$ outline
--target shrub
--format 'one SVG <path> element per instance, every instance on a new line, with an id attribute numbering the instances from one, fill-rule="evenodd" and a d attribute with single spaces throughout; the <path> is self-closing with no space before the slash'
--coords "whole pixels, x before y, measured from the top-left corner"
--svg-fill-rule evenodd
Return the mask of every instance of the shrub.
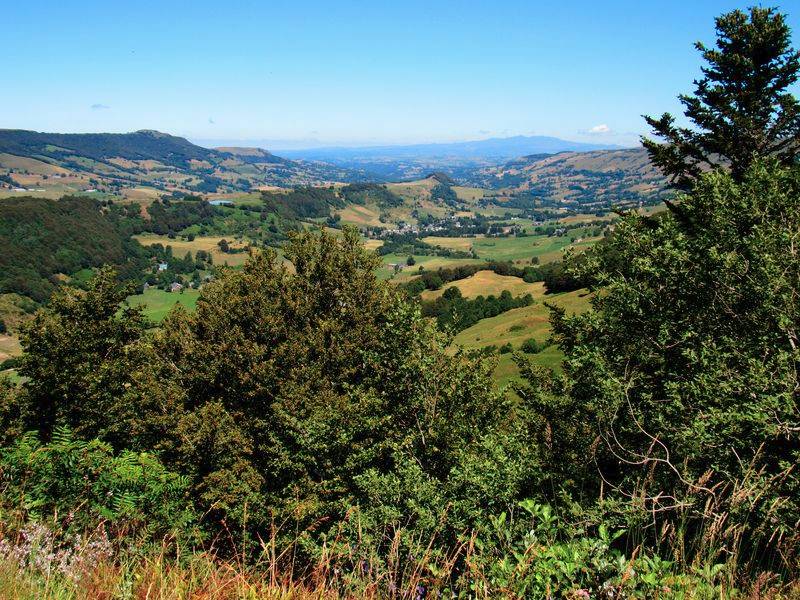
<path id="1" fill-rule="evenodd" d="M 184 536 L 190 533 L 195 516 L 188 498 L 189 481 L 184 477 L 167 471 L 157 458 L 146 453 L 121 452 L 115 455 L 109 445 L 98 440 L 84 441 L 75 439 L 68 429 L 56 429 L 49 444 L 42 444 L 34 431 L 21 436 L 9 447 L 0 450 L 0 473 L 4 485 L 0 498 L 0 505 L 6 524 L 46 520 L 57 525 L 55 529 L 65 536 L 95 528 L 98 522 L 103 521 L 110 530 L 125 532 L 129 537 L 157 541 L 167 534 Z"/>

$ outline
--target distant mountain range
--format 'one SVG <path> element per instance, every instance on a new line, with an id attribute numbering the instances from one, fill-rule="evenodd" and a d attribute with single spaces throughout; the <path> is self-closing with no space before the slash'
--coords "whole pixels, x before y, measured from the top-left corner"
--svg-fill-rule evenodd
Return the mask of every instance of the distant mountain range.
<path id="1" fill-rule="evenodd" d="M 137 188 L 153 191 L 212 192 L 239 191 L 257 187 L 307 185 L 343 181 L 365 181 L 368 175 L 337 166 L 315 162 L 310 163 L 282 158 L 262 149 L 242 148 L 210 149 L 195 145 L 185 139 L 156 131 L 146 130 L 123 134 L 64 134 L 5 129 L 0 131 L 0 185 L 13 188 L 42 189 L 66 193 L 88 189 L 115 193 L 124 189 Z"/>
<path id="2" fill-rule="evenodd" d="M 501 163 L 521 156 L 535 154 L 549 154 L 567 151 L 578 152 L 621 148 L 615 145 L 582 143 L 543 136 L 516 136 L 460 142 L 403 145 L 352 147 L 323 147 L 299 150 L 290 148 L 279 152 L 288 158 L 326 162 L 343 168 L 366 172 L 387 180 L 415 179 L 432 170 L 443 171 L 457 178 L 465 178 L 473 168 Z"/>
<path id="3" fill-rule="evenodd" d="M 650 163 L 644 148 L 618 149 L 539 136 L 490 139 L 472 142 L 355 148 L 325 148 L 288 152 L 290 157 L 277 156 L 262 148 L 227 146 L 212 148 L 201 147 L 183 138 L 147 129 L 125 134 L 62 134 L 0 129 L 0 189 L 45 192 L 52 196 L 87 191 L 105 192 L 136 199 L 154 198 L 165 193 L 224 193 L 263 188 L 357 182 L 409 181 L 424 178 L 432 172 L 441 172 L 459 183 L 536 195 L 560 203 L 588 203 L 616 198 L 635 201 L 655 199 L 666 189 L 666 182 Z"/>
<path id="4" fill-rule="evenodd" d="M 544 136 L 520 136 L 460 142 L 352 147 L 337 146 L 306 149 L 291 149 L 281 150 L 281 154 L 289 158 L 324 161 L 334 163 L 357 160 L 370 160 L 387 158 L 402 159 L 456 159 L 460 161 L 495 162 L 532 154 L 549 154 L 567 151 L 576 152 L 623 148 L 617 145 L 585 143 Z"/>

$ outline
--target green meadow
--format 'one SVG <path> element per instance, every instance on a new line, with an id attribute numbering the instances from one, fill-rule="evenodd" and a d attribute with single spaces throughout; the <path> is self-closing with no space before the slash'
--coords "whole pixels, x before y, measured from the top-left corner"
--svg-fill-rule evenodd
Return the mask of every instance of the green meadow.
<path id="1" fill-rule="evenodd" d="M 181 292 L 168 292 L 160 289 L 150 288 L 142 294 L 130 296 L 127 301 L 130 306 L 144 306 L 144 314 L 153 322 L 160 323 L 175 305 L 179 304 L 191 311 L 194 311 L 200 291 L 188 289 Z"/>
<path id="2" fill-rule="evenodd" d="M 590 295 L 585 289 L 557 294 L 542 294 L 535 297 L 536 301 L 533 305 L 511 310 L 494 317 L 482 320 L 455 336 L 453 344 L 468 349 L 476 349 L 492 346 L 499 347 L 509 343 L 516 351 L 531 337 L 541 344 L 548 339 L 551 331 L 549 319 L 550 311 L 545 304 L 552 304 L 563 308 L 570 314 L 583 312 L 590 307 Z M 518 377 L 518 371 L 510 354 L 501 354 L 495 372 L 495 380 L 498 385 L 504 385 Z M 554 346 L 548 346 L 544 351 L 529 355 L 536 363 L 549 368 L 558 369 L 564 355 Z"/>
<path id="3" fill-rule="evenodd" d="M 536 235 L 516 237 L 466 237 L 454 238 L 431 236 L 422 239 L 427 243 L 455 250 L 466 250 L 473 249 L 480 259 L 496 261 L 530 262 L 531 258 L 538 257 L 541 263 L 559 260 L 567 248 L 585 249 L 601 238 L 584 238 L 584 230 L 576 230 L 565 236 L 556 236 Z"/>

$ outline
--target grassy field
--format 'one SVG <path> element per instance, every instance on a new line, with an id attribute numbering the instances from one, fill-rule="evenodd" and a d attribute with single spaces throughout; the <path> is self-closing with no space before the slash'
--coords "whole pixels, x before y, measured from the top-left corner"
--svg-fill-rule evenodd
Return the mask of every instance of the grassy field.
<path id="1" fill-rule="evenodd" d="M 199 294 L 199 290 L 185 290 L 182 292 L 173 293 L 153 288 L 146 290 L 142 295 L 135 295 L 128 297 L 127 301 L 130 306 L 145 306 L 144 313 L 152 322 L 161 322 L 176 304 L 180 304 L 191 311 L 195 308 Z"/>
<path id="2" fill-rule="evenodd" d="M 472 237 L 454 237 L 428 236 L 420 240 L 429 244 L 453 250 L 469 251 L 480 238 Z"/>
<path id="3" fill-rule="evenodd" d="M 12 357 L 21 355 L 21 350 L 19 340 L 16 335 L 0 334 L 0 362 Z"/>
<path id="4" fill-rule="evenodd" d="M 263 204 L 262 196 L 260 192 L 238 192 L 234 193 L 217 193 L 208 195 L 207 198 L 209 201 L 220 200 L 232 202 L 234 206 L 259 206 Z"/>
<path id="5" fill-rule="evenodd" d="M 352 204 L 342 209 L 335 212 L 341 217 L 341 221 L 346 224 L 352 224 L 357 226 L 386 227 L 390 224 L 379 221 L 380 211 L 375 207 Z"/>
<path id="6" fill-rule="evenodd" d="M 375 239 L 367 239 L 363 240 L 364 249 L 371 250 L 375 250 L 383 246 L 384 242 L 383 240 Z"/>
<path id="7" fill-rule="evenodd" d="M 540 343 L 545 341 L 550 335 L 549 311 L 544 302 L 562 307 L 570 314 L 580 313 L 588 309 L 590 297 L 585 290 L 549 295 L 544 295 L 542 287 L 540 294 L 535 295 L 536 303 L 530 306 L 512 310 L 492 318 L 482 320 L 473 326 L 459 333 L 454 340 L 454 344 L 469 349 L 475 349 L 493 345 L 499 347 L 509 343 L 517 350 L 528 338 L 534 338 Z M 510 355 L 501 355 L 495 373 L 495 378 L 499 386 L 507 383 L 519 375 Z M 552 368 L 558 368 L 562 358 L 561 354 L 556 347 L 549 347 L 542 352 L 531 356 L 536 363 Z"/>
<path id="8" fill-rule="evenodd" d="M 452 186 L 452 190 L 456 193 L 457 197 L 461 200 L 472 203 L 477 201 L 483 198 L 486 192 L 487 191 L 481 188 L 461 186 Z"/>
<path id="9" fill-rule="evenodd" d="M 570 247 L 586 248 L 601 238 L 587 238 L 575 243 L 571 242 L 571 236 L 540 236 L 512 237 L 472 237 L 456 238 L 433 236 L 422 238 L 423 242 L 450 249 L 466 251 L 474 249 L 480 258 L 485 260 L 508 261 L 523 263 L 529 263 L 533 257 L 538 257 L 542 263 L 561 259 L 564 250 Z M 579 233 L 575 232 L 572 237 L 580 237 Z"/>
<path id="10" fill-rule="evenodd" d="M 173 254 L 178 257 L 183 257 L 188 250 L 194 254 L 200 249 L 211 253 L 215 265 L 239 266 L 245 262 L 250 255 L 246 252 L 230 254 L 221 252 L 217 244 L 222 238 L 227 239 L 232 247 L 243 247 L 244 243 L 235 243 L 232 237 L 216 236 L 199 236 L 191 241 L 179 238 L 171 239 L 166 236 L 143 234 L 134 237 L 143 245 L 150 245 L 159 243 L 165 246 L 170 245 L 173 250 Z"/>
<path id="11" fill-rule="evenodd" d="M 415 265 L 410 267 L 405 266 L 403 270 L 396 275 L 394 275 L 394 271 L 387 265 L 392 264 L 398 264 L 405 265 L 408 257 L 408 255 L 388 254 L 382 257 L 385 267 L 379 270 L 378 275 L 380 279 L 387 279 L 393 276 L 395 282 L 404 282 L 420 274 L 419 267 L 424 266 L 425 270 L 433 270 L 443 267 L 450 267 L 468 264 L 478 264 L 484 261 L 473 259 L 456 259 L 436 256 L 418 255 L 414 255 Z"/>
<path id="12" fill-rule="evenodd" d="M 544 295 L 544 284 L 540 282 L 534 283 L 527 283 L 518 277 L 499 275 L 489 270 L 483 270 L 476 273 L 470 277 L 445 284 L 440 290 L 426 290 L 421 294 L 422 300 L 432 300 L 443 294 L 445 290 L 451 287 L 457 287 L 465 298 L 474 298 L 480 295 L 487 296 L 491 294 L 497 296 L 503 291 L 508 289 L 515 297 L 530 293 L 537 298 Z"/>

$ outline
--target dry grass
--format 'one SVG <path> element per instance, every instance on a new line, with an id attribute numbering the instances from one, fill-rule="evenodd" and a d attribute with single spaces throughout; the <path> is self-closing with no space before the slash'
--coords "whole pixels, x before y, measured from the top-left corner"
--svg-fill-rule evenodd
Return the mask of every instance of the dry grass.
<path id="1" fill-rule="evenodd" d="M 385 227 L 388 225 L 380 221 L 378 212 L 366 206 L 358 205 L 350 205 L 336 212 L 341 218 L 342 222 L 350 224 L 354 224 L 360 226 Z"/>
<path id="2" fill-rule="evenodd" d="M 505 290 L 510 291 L 513 296 L 524 295 L 530 293 L 537 299 L 544 295 L 544 284 L 540 282 L 534 283 L 527 283 L 518 277 L 500 275 L 490 270 L 482 270 L 467 278 L 448 283 L 438 290 L 425 290 L 421 295 L 424 300 L 432 300 L 442 295 L 447 288 L 454 287 L 458 288 L 464 297 L 474 298 L 480 295 L 487 296 L 491 294 L 497 296 Z"/>
<path id="3" fill-rule="evenodd" d="M 384 245 L 384 240 L 374 239 L 365 239 L 363 242 L 364 248 L 368 250 L 375 250 L 379 248 Z"/>
<path id="4" fill-rule="evenodd" d="M 453 250 L 469 251 L 477 238 L 471 237 L 452 237 L 428 236 L 420 240 L 429 244 Z"/>
<path id="5" fill-rule="evenodd" d="M 159 243 L 165 246 L 170 245 L 175 256 L 181 257 L 190 251 L 194 254 L 200 249 L 211 253 L 215 265 L 222 265 L 226 263 L 230 266 L 238 266 L 244 263 L 250 257 L 247 252 L 229 254 L 223 252 L 219 249 L 218 242 L 223 239 L 227 239 L 232 248 L 243 248 L 245 244 L 223 236 L 199 236 L 191 241 L 179 238 L 171 239 L 166 236 L 153 235 L 151 234 L 134 236 L 142 245 L 150 245 Z"/>
<path id="6" fill-rule="evenodd" d="M 22 351 L 18 337 L 13 335 L 0 334 L 0 362 L 12 357 L 21 355 Z"/>

